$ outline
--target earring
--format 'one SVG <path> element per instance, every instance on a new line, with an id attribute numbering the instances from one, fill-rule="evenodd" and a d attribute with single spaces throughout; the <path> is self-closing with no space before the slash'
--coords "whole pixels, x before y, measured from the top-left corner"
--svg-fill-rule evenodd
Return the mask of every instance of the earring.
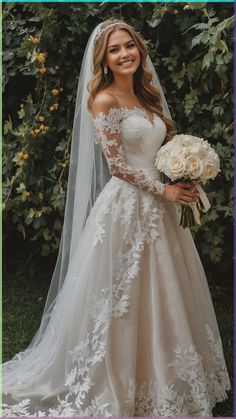
<path id="1" fill-rule="evenodd" d="M 105 65 L 103 69 L 104 73 L 105 78 L 106 77 L 108 73 L 108 70 L 106 66 Z"/>

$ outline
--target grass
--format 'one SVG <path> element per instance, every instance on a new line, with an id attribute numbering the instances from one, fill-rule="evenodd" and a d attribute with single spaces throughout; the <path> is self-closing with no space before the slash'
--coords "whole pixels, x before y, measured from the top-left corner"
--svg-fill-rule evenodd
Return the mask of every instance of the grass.
<path id="1" fill-rule="evenodd" d="M 40 324 L 41 317 L 43 310 L 47 292 L 47 285 L 44 281 L 30 280 L 19 278 L 11 280 L 6 284 L 3 284 L 3 298 L 2 302 L 3 308 L 3 332 L 2 336 L 3 346 L 3 361 L 10 359 L 15 354 L 25 349 L 33 338 Z"/>
<path id="2" fill-rule="evenodd" d="M 39 326 L 42 313 L 47 292 L 48 284 L 42 279 L 34 278 L 30 280 L 22 275 L 8 281 L 4 281 L 3 288 L 3 361 L 10 359 L 16 353 L 25 349 L 35 334 Z M 233 385 L 233 327 L 234 323 L 233 314 L 233 301 L 232 290 L 226 289 L 210 284 L 211 291 L 223 344 L 225 357 L 232 385 Z M 230 391 L 228 400 L 222 403 L 218 403 L 213 412 L 215 417 L 234 417 L 234 410 L 233 391 Z"/>
<path id="3" fill-rule="evenodd" d="M 233 389 L 234 379 L 233 375 L 234 369 L 234 325 L 233 294 L 233 290 L 231 290 L 231 294 L 229 288 L 224 290 L 223 287 L 216 287 L 210 287 L 212 296 L 221 337 L 224 350 L 224 354 L 226 363 L 230 377 L 232 391 L 228 393 L 228 399 L 222 403 L 218 403 L 213 411 L 213 416 L 218 417 L 234 417 L 234 394 Z"/>

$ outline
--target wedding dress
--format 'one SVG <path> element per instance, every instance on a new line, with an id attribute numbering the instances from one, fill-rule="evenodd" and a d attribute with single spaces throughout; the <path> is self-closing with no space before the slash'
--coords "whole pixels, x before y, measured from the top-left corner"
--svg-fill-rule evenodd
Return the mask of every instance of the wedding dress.
<path id="1" fill-rule="evenodd" d="M 154 165 L 154 159 L 166 135 L 166 126 L 154 112 L 152 121 L 143 108 L 111 108 L 108 114 L 100 113 L 94 120 L 97 140 L 102 148 L 113 176 L 98 197 L 92 209 L 68 270 L 66 279 L 60 292 L 43 339 L 36 348 L 19 354 L 3 366 L 4 416 L 211 416 L 213 405 L 227 398 L 226 391 L 231 389 L 214 310 L 205 274 L 190 231 L 179 226 L 180 214 L 178 205 L 167 201 L 163 198 L 164 186 Z"/>

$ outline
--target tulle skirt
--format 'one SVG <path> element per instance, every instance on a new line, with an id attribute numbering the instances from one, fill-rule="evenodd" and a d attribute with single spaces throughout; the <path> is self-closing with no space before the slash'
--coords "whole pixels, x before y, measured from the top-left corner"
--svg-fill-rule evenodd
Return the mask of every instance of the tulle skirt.
<path id="1" fill-rule="evenodd" d="M 98 198 L 88 218 L 81 240 L 70 264 L 66 279 L 55 305 L 47 328 L 40 343 L 18 355 L 3 366 L 4 416 L 211 416 L 213 405 L 227 398 L 226 391 L 231 389 L 214 310 L 205 274 L 190 231 L 179 226 L 179 214 L 177 206 L 114 177 L 112 177 Z"/>

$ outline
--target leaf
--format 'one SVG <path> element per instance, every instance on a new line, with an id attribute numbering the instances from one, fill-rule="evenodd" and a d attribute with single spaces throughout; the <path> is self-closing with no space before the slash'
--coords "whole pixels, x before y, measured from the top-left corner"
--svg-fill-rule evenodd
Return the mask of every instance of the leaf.
<path id="1" fill-rule="evenodd" d="M 26 237 L 26 232 L 25 228 L 23 224 L 18 224 L 17 226 L 17 230 L 21 233 L 22 233 L 24 240 Z"/>
<path id="2" fill-rule="evenodd" d="M 161 17 L 159 18 L 155 18 L 154 20 L 150 21 L 148 21 L 149 26 L 152 28 L 156 28 L 160 23 L 162 19 Z"/>
<path id="3" fill-rule="evenodd" d="M 20 193 L 23 191 L 25 191 L 26 187 L 24 183 L 22 181 L 16 189 L 17 192 Z"/>
<path id="4" fill-rule="evenodd" d="M 41 218 L 37 218 L 35 221 L 34 219 L 33 226 L 37 231 L 40 228 L 45 226 L 46 225 L 46 221 L 43 217 L 39 217 Z"/>
<path id="5" fill-rule="evenodd" d="M 23 119 L 25 115 L 25 111 L 24 108 L 21 108 L 20 111 L 17 112 L 18 114 L 19 119 Z"/>
<path id="6" fill-rule="evenodd" d="M 191 48 L 192 48 L 197 45 L 201 43 L 202 35 L 202 33 L 199 34 L 195 37 L 193 38 Z"/>
<path id="7" fill-rule="evenodd" d="M 4 124 L 4 135 L 5 135 L 10 131 L 12 131 L 12 126 L 13 128 L 12 123 L 12 121 L 10 116 L 9 115 L 9 120 L 5 121 Z"/>
<path id="8" fill-rule="evenodd" d="M 181 34 L 184 34 L 190 30 L 192 29 L 196 29 L 201 30 L 208 29 L 208 23 L 197 23 L 199 24 L 195 24 L 190 27 L 185 31 Z"/>
<path id="9" fill-rule="evenodd" d="M 49 241 L 53 238 L 52 237 L 49 232 L 49 230 L 50 229 L 47 228 L 43 229 L 43 236 L 45 241 Z"/>
<path id="10" fill-rule="evenodd" d="M 214 56 L 212 52 L 210 51 L 203 57 L 202 64 L 202 69 L 205 70 L 203 69 L 208 69 L 210 66 L 214 61 Z"/>

